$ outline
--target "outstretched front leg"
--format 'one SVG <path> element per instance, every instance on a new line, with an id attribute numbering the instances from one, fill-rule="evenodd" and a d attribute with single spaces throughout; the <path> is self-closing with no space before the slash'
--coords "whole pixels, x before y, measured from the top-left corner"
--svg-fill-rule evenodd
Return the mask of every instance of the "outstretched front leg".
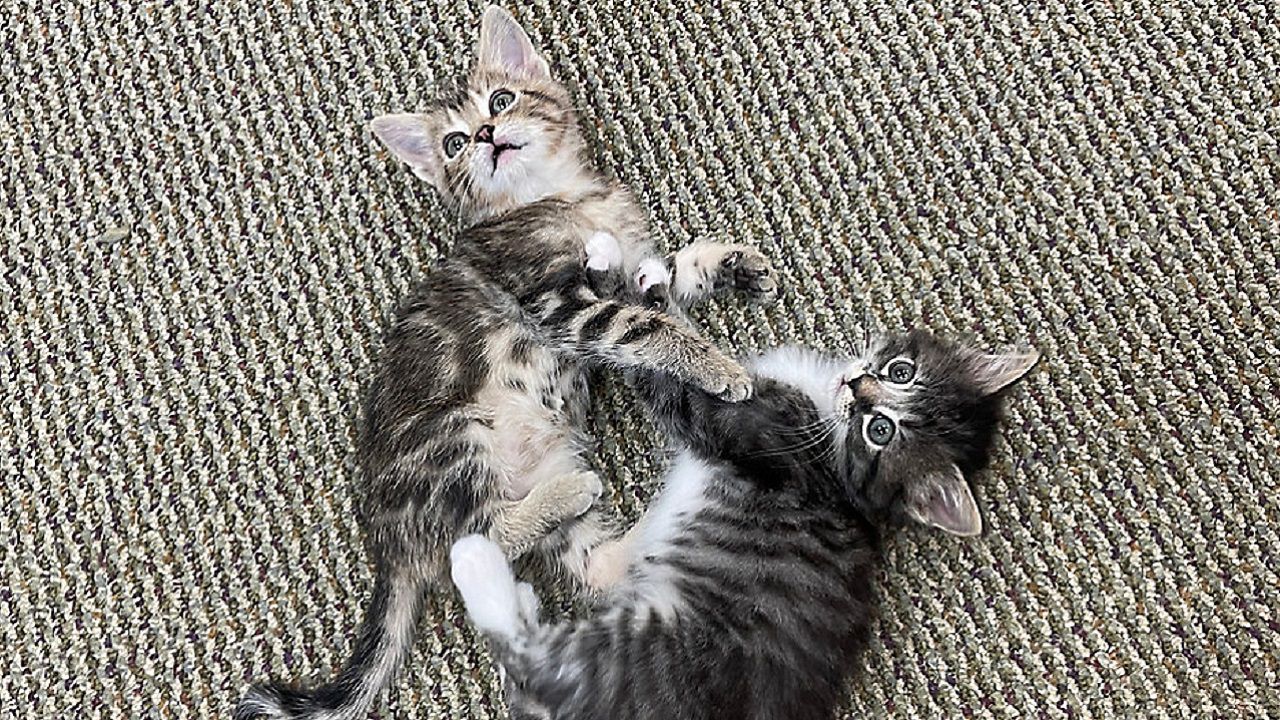
<path id="1" fill-rule="evenodd" d="M 550 341 L 563 350 L 620 369 L 668 373 L 729 401 L 741 401 L 751 395 L 751 379 L 741 365 L 683 323 L 667 313 L 614 300 L 603 300 L 586 284 L 546 290 L 529 299 L 525 308 L 534 315 Z"/>

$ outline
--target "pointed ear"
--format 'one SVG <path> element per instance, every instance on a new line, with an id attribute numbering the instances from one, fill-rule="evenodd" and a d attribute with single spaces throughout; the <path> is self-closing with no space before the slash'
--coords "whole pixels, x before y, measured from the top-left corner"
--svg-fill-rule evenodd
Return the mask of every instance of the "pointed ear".
<path id="1" fill-rule="evenodd" d="M 507 11 L 495 5 L 491 5 L 486 10 L 482 19 L 478 55 L 479 66 L 498 70 L 516 77 L 536 79 L 550 79 L 548 64 L 537 52 L 528 35 Z"/>
<path id="2" fill-rule="evenodd" d="M 972 360 L 972 370 L 979 390 L 988 395 L 998 392 L 1022 377 L 1033 367 L 1040 357 L 1038 351 L 1032 350 L 1024 353 L 1002 354 L 975 354 Z"/>
<path id="3" fill-rule="evenodd" d="M 953 464 L 946 469 L 934 472 L 915 483 L 908 492 L 906 508 L 908 515 L 920 523 L 941 529 L 949 533 L 961 536 L 977 536 L 982 530 L 981 517 L 970 489 L 958 467 Z"/>
<path id="4" fill-rule="evenodd" d="M 433 183 L 438 169 L 439 159 L 435 146 L 436 142 L 426 116 L 415 114 L 391 114 L 377 117 L 370 122 L 370 129 L 395 157 L 410 166 L 418 177 Z"/>

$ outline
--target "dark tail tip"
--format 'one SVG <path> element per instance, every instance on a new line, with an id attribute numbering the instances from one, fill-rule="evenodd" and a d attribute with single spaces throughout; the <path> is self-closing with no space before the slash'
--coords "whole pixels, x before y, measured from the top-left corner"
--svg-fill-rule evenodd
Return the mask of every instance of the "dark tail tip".
<path id="1" fill-rule="evenodd" d="M 266 683 L 252 686 L 234 710 L 233 720 L 255 720 L 262 718 L 277 720 L 304 718 L 317 708 L 314 698 L 311 693 L 277 683 Z"/>

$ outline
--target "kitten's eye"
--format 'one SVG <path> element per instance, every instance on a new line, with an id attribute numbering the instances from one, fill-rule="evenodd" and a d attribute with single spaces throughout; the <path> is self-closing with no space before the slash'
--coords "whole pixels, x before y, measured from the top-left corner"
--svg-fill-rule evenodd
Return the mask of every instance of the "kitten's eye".
<path id="1" fill-rule="evenodd" d="M 896 426 L 893 420 L 882 414 L 877 414 L 870 419 L 866 425 L 865 432 L 867 440 L 873 445 L 883 447 L 891 441 L 896 432 Z"/>
<path id="2" fill-rule="evenodd" d="M 490 112 L 492 116 L 496 116 L 512 105 L 515 99 L 514 93 L 508 90 L 501 89 L 494 92 L 491 96 L 489 103 Z"/>
<path id="3" fill-rule="evenodd" d="M 459 132 L 454 132 L 446 136 L 444 140 L 444 149 L 447 157 L 451 159 L 457 155 L 466 145 L 468 140 L 466 134 Z"/>
<path id="4" fill-rule="evenodd" d="M 913 362 L 907 359 L 900 358 L 892 361 L 887 365 L 882 373 L 883 377 L 892 383 L 903 385 L 910 383 L 914 379 L 916 370 Z"/>

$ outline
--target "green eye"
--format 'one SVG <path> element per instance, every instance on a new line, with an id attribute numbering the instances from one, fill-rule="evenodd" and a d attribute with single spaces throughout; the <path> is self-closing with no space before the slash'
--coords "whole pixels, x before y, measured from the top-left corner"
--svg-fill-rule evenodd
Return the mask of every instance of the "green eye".
<path id="1" fill-rule="evenodd" d="M 514 93 L 508 90 L 502 89 L 494 92 L 490 97 L 489 107 L 491 115 L 495 116 L 502 112 L 512 105 L 515 99 Z"/>
<path id="2" fill-rule="evenodd" d="M 911 382 L 915 376 L 915 367 L 912 361 L 905 359 L 895 359 L 888 364 L 884 372 L 885 378 L 890 382 L 896 384 L 906 384 Z"/>
<path id="3" fill-rule="evenodd" d="M 464 147 L 467 143 L 467 136 L 463 133 L 457 131 L 446 136 L 444 140 L 444 148 L 447 158 L 454 158 Z"/>
<path id="4" fill-rule="evenodd" d="M 868 441 L 873 445 L 882 447 L 888 444 L 892 439 L 896 432 L 896 426 L 893 420 L 882 414 L 877 414 L 870 419 L 866 426 L 866 436 Z"/>

